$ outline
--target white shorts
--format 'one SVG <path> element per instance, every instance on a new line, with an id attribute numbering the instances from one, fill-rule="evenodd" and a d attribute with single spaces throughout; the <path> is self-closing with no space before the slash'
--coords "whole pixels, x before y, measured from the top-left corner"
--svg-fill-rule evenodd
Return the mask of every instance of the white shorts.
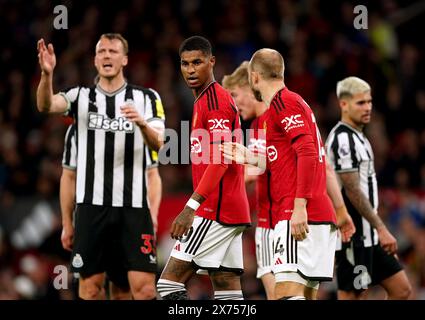
<path id="1" fill-rule="evenodd" d="M 257 227 L 255 231 L 256 256 L 257 262 L 257 278 L 260 278 L 264 275 L 272 272 L 273 259 L 274 251 L 273 241 L 274 235 L 273 229 L 267 228 Z"/>
<path id="2" fill-rule="evenodd" d="M 220 224 L 215 221 L 206 219 L 201 217 L 195 216 L 194 221 L 187 237 L 176 241 L 170 256 L 180 260 L 193 262 L 198 268 L 208 270 L 218 270 L 233 271 L 239 273 L 243 273 L 243 260 L 242 237 L 243 232 L 247 226 L 225 226 Z"/>
<path id="3" fill-rule="evenodd" d="M 327 224 L 309 224 L 309 232 L 306 239 L 297 242 L 291 235 L 290 224 L 290 220 L 284 220 L 278 222 L 274 230 L 274 239 L 275 249 L 273 271 L 275 274 L 283 272 L 297 272 L 304 278 L 313 281 L 331 281 L 333 277 L 335 249 L 337 234 L 335 226 Z"/>

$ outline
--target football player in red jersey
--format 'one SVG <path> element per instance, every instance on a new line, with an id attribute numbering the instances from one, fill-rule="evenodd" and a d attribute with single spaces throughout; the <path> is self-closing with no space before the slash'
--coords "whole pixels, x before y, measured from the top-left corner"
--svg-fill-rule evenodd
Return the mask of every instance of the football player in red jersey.
<path id="1" fill-rule="evenodd" d="M 243 271 L 242 233 L 250 223 L 250 217 L 244 181 L 244 166 L 223 160 L 218 147 L 223 142 L 230 142 L 237 138 L 234 134 L 240 127 L 239 114 L 229 93 L 214 80 L 213 69 L 215 61 L 209 41 L 198 35 L 185 40 L 180 47 L 181 71 L 185 80 L 195 97 L 192 122 L 191 145 L 192 173 L 194 192 L 184 208 L 172 223 L 171 236 L 177 240 L 166 265 L 157 284 L 158 291 L 163 299 L 183 300 L 188 298 L 186 293 L 185 284 L 198 269 L 207 270 L 214 288 L 214 298 L 220 300 L 243 300 L 240 279 L 240 275 Z"/>
<path id="2" fill-rule="evenodd" d="M 282 57 L 277 51 L 270 49 L 261 49 L 254 54 L 249 64 L 249 82 L 256 98 L 265 102 L 268 107 L 267 116 L 267 131 L 266 131 L 268 167 L 271 173 L 271 190 L 272 204 L 276 211 L 275 217 L 277 221 L 274 238 L 275 246 L 273 271 L 276 279 L 275 298 L 296 300 L 315 299 L 320 281 L 332 280 L 336 237 L 336 215 L 327 193 L 326 182 L 327 178 L 325 153 L 313 112 L 304 100 L 297 94 L 289 90 L 284 83 L 284 62 Z M 261 157 L 254 154 L 239 144 L 229 142 L 222 148 L 226 157 L 237 161 L 265 167 Z"/>
<path id="3" fill-rule="evenodd" d="M 273 228 L 271 198 L 269 191 L 270 177 L 270 172 L 266 170 L 259 172 L 255 167 L 247 166 L 245 170 L 245 183 L 255 182 L 257 225 L 255 231 L 255 237 L 257 268 L 257 278 L 261 279 L 268 300 L 274 300 L 274 292 L 275 280 L 272 272 L 273 260 Z M 249 133 L 249 139 L 248 148 L 253 152 L 265 155 L 266 149 L 265 124 L 267 106 L 264 103 L 256 100 L 249 86 L 248 79 L 248 61 L 244 61 L 232 74 L 224 76 L 222 83 L 224 88 L 228 90 L 234 99 L 243 120 L 247 121 L 252 120 Z"/>

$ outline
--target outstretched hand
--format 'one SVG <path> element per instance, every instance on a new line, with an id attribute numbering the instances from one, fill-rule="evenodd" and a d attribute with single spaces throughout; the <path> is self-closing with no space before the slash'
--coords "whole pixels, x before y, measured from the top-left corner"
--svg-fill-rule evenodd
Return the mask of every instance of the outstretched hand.
<path id="1" fill-rule="evenodd" d="M 54 51 L 53 45 L 52 44 L 48 44 L 47 48 L 46 45 L 44 41 L 44 39 L 40 39 L 37 43 L 38 56 L 40 67 L 43 73 L 47 74 L 48 75 L 52 73 L 56 65 L 56 57 Z"/>

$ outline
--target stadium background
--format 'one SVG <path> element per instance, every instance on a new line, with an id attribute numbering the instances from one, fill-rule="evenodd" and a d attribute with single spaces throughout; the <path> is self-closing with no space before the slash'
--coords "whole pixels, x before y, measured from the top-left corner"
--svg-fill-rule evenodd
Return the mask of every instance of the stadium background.
<path id="1" fill-rule="evenodd" d="M 58 90 L 79 84 L 91 85 L 96 74 L 93 65 L 94 47 L 100 34 L 107 32 L 121 32 L 130 43 L 129 65 L 124 72 L 130 82 L 156 89 L 161 95 L 166 112 L 166 127 L 180 130 L 180 121 L 191 119 L 193 96 L 182 80 L 179 69 L 178 47 L 183 39 L 194 34 L 204 35 L 211 40 L 217 60 L 215 75 L 218 82 L 261 46 L 279 49 L 286 61 L 286 84 L 293 90 L 299 92 L 314 109 L 324 139 L 339 117 L 335 88 L 335 82 L 349 75 L 363 77 L 373 87 L 374 115 L 367 132 L 374 148 L 380 191 L 380 214 L 398 240 L 399 254 L 413 286 L 413 299 L 425 299 L 425 74 L 423 37 L 425 1 L 380 0 L 360 3 L 356 1 L 277 0 L 259 1 L 226 0 L 214 1 L 189 0 L 163 1 L 103 1 L 100 5 L 92 1 L 16 1 L 0 0 L 0 204 L 0 299 L 72 299 L 72 291 L 53 289 L 54 266 L 68 265 L 69 255 L 61 248 L 60 239 L 61 226 L 58 196 L 64 133 L 71 120 L 60 116 L 45 116 L 36 112 L 35 95 L 40 73 L 37 61 L 36 42 L 41 37 L 54 44 L 57 58 L 53 87 Z M 159 247 L 160 260 L 164 263 L 172 244 L 168 234 L 169 225 L 191 192 L 190 165 L 167 165 L 160 168 L 163 184 L 163 200 L 160 212 Z M 243 278 L 243 290 L 247 299 L 264 299 L 261 283 L 254 278 L 256 270 L 252 228 L 245 235 L 245 274 Z M 189 294 L 194 299 L 208 298 L 211 293 L 208 281 L 200 276 L 189 283 Z M 368 30 L 356 30 L 353 26 L 353 7 L 358 4 L 366 5 L 368 10 Z M 53 29 L 53 8 L 60 3 L 68 8 L 68 30 Z M 335 282 L 324 285 L 320 292 L 320 299 L 335 299 Z M 371 298 L 382 298 L 382 290 L 371 291 Z"/>

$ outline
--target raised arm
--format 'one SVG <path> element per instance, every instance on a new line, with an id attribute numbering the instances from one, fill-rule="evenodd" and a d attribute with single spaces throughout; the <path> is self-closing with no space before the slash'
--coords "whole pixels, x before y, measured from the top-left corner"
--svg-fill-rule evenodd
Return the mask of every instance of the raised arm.
<path id="1" fill-rule="evenodd" d="M 37 90 L 37 108 L 40 112 L 53 113 L 63 113 L 67 110 L 68 104 L 64 97 L 60 94 L 53 94 L 53 73 L 56 63 L 56 57 L 54 51 L 53 45 L 51 44 L 45 45 L 44 39 L 40 39 L 37 44 L 38 56 L 40 66 L 41 70 L 41 76 L 39 84 Z"/>

